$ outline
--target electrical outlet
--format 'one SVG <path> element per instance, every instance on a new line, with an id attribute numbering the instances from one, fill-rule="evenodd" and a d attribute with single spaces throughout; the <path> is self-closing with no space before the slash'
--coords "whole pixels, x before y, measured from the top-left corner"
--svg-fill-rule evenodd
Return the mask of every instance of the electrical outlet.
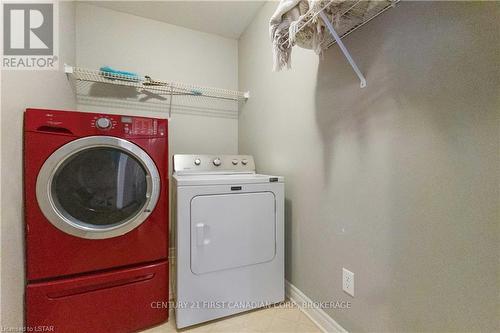
<path id="1" fill-rule="evenodd" d="M 343 291 L 354 297 L 354 273 L 344 268 L 343 267 L 342 274 L 342 283 Z"/>

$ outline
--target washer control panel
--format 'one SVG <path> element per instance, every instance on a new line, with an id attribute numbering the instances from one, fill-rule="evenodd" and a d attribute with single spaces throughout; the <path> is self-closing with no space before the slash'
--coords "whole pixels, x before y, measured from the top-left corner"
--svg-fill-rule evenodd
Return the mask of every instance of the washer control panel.
<path id="1" fill-rule="evenodd" d="M 248 155 L 192 155 L 176 154 L 173 158 L 174 171 L 184 173 L 195 173 L 218 172 L 255 172 L 255 164 L 252 156 Z"/>
<path id="2" fill-rule="evenodd" d="M 118 131 L 130 136 L 166 136 L 166 129 L 159 125 L 158 119 L 131 116 L 113 115 L 109 115 L 95 114 L 91 121 L 91 127 L 103 132 L 113 132 Z"/>
<path id="3" fill-rule="evenodd" d="M 25 131 L 33 131 L 63 135 L 84 136 L 99 135 L 114 136 L 126 138 L 168 138 L 168 120 L 165 119 L 113 114 L 81 112 L 43 109 L 27 109 L 25 113 L 29 113 L 29 121 L 25 121 Z"/>

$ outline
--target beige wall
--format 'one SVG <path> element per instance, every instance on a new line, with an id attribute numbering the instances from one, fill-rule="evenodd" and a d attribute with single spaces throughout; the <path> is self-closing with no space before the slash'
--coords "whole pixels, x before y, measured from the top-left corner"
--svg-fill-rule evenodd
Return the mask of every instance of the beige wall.
<path id="1" fill-rule="evenodd" d="M 498 216 L 499 71 L 499 6 L 494 3 L 403 2 L 344 39 L 368 81 L 368 87 L 360 90 L 359 81 L 336 46 L 328 50 L 321 61 L 310 51 L 294 48 L 292 71 L 271 73 L 271 49 L 266 25 L 276 5 L 275 1 L 265 6 L 241 38 L 239 45 L 239 89 L 251 91 L 252 97 L 240 112 L 239 133 L 240 154 L 254 154 L 259 172 L 285 175 L 286 181 L 286 278 L 315 301 L 350 300 L 354 306 L 349 310 L 326 310 L 333 318 L 350 331 L 498 331 L 499 249 Z M 342 266 L 355 273 L 355 299 L 343 293 L 341 287 Z"/>
<path id="2" fill-rule="evenodd" d="M 78 66 L 86 68 L 97 68 L 106 65 L 119 69 L 137 72 L 143 75 L 149 75 L 156 79 L 238 90 L 238 46 L 236 40 L 184 28 L 120 12 L 83 3 L 78 3 L 76 13 L 76 62 Z M 221 153 L 232 154 L 237 153 L 238 126 L 237 105 L 222 105 L 206 100 L 199 102 L 194 99 L 182 102 L 182 108 L 175 108 L 170 121 L 170 145 L 171 153 Z M 119 108 L 108 106 L 91 105 L 79 103 L 78 108 L 84 111 L 96 111 L 116 113 L 137 114 L 165 117 L 165 112 L 160 113 L 140 111 L 126 106 Z M 220 112 L 230 107 L 235 112 Z M 174 99 L 175 104 L 179 99 Z"/>
<path id="3" fill-rule="evenodd" d="M 22 161 L 23 113 L 27 107 L 33 107 L 63 109 L 74 109 L 76 105 L 72 92 L 63 71 L 2 71 L 1 76 L 1 135 L 2 139 L 1 154 L 1 243 L 1 292 L 1 327 L 19 327 L 23 325 L 24 263 L 24 238 Z M 59 6 L 60 17 L 59 26 L 59 36 L 60 44 L 59 48 L 61 64 L 65 62 L 71 63 L 75 61 L 74 27 L 75 7 L 73 3 L 61 2 Z"/>

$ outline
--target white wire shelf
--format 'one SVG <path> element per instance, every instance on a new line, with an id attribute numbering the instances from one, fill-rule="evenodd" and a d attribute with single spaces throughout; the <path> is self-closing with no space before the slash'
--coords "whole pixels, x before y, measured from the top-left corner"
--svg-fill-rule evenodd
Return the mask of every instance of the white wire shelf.
<path id="1" fill-rule="evenodd" d="M 325 0 L 316 12 L 312 11 L 303 16 L 298 25 L 297 33 L 301 31 L 306 27 L 316 21 L 321 12 L 325 13 L 329 20 L 332 24 L 340 38 L 343 38 L 370 21 L 387 10 L 394 7 L 400 0 L 348 0 L 344 1 L 334 0 Z M 337 42 L 330 34 L 324 34 L 325 38 L 321 43 L 322 49 L 326 49 Z M 280 46 L 289 43 L 289 36 L 286 34 L 281 37 Z"/>
<path id="2" fill-rule="evenodd" d="M 170 117 L 172 111 L 176 112 L 203 115 L 218 116 L 229 116 L 234 117 L 235 113 L 237 117 L 238 103 L 247 101 L 250 93 L 218 88 L 213 88 L 181 83 L 156 80 L 146 77 L 117 74 L 98 70 L 93 70 L 65 65 L 65 73 L 73 80 L 76 93 L 77 101 L 82 104 L 122 107 L 160 112 L 168 111 Z"/>

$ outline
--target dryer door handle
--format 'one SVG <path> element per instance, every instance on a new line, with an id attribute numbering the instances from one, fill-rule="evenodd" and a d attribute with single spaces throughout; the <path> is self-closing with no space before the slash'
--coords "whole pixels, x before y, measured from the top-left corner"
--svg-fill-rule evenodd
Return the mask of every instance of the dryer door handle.
<path id="1" fill-rule="evenodd" d="M 203 223 L 197 223 L 195 227 L 196 227 L 196 243 L 198 247 L 205 246 L 203 245 L 208 245 L 210 242 L 210 240 L 206 238 L 207 234 L 208 234 L 209 226 Z"/>

